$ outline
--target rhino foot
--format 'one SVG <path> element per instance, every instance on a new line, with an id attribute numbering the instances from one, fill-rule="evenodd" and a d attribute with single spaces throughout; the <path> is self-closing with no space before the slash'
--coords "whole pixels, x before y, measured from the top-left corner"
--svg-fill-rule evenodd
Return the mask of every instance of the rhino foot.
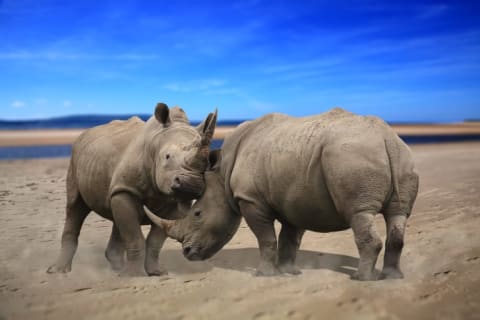
<path id="1" fill-rule="evenodd" d="M 167 270 L 159 266 L 157 266 L 153 268 L 147 268 L 147 270 L 146 271 L 149 276 L 161 276 L 168 275 L 168 274 Z"/>
<path id="2" fill-rule="evenodd" d="M 302 272 L 299 268 L 292 264 L 283 264 L 285 265 L 280 265 L 279 264 L 278 269 L 280 273 L 285 273 L 293 275 L 298 275 L 302 274 Z"/>
<path id="3" fill-rule="evenodd" d="M 143 265 L 141 268 L 127 265 L 127 266 L 123 268 L 121 272 L 119 274 L 120 277 L 144 277 L 149 276 L 143 267 Z"/>
<path id="4" fill-rule="evenodd" d="M 373 281 L 378 280 L 378 274 L 375 272 L 365 273 L 361 273 L 357 271 L 351 277 L 351 279 L 361 281 Z"/>
<path id="5" fill-rule="evenodd" d="M 380 279 L 403 279 L 404 277 L 403 273 L 397 268 L 391 268 L 387 267 L 385 268 L 384 268 L 380 276 Z"/>
<path id="6" fill-rule="evenodd" d="M 46 272 L 50 274 L 59 273 L 67 273 L 71 271 L 71 265 L 60 265 L 54 264 L 48 268 Z"/>
<path id="7" fill-rule="evenodd" d="M 258 277 L 261 276 L 275 276 L 280 274 L 279 270 L 273 266 L 267 267 L 263 266 L 265 267 L 260 267 L 256 270 L 254 275 Z"/>
<path id="8" fill-rule="evenodd" d="M 124 256 L 112 255 L 110 255 L 107 251 L 105 254 L 106 259 L 108 260 L 110 264 L 112 269 L 115 271 L 121 271 L 125 264 Z"/>

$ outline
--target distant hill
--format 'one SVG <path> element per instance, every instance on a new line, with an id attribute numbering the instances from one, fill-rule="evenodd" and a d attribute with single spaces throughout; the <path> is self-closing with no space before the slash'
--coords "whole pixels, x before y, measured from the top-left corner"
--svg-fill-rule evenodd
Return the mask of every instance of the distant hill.
<path id="1" fill-rule="evenodd" d="M 41 129 L 79 129 L 88 128 L 107 123 L 113 120 L 126 120 L 133 116 L 137 116 L 145 121 L 151 116 L 145 114 L 143 115 L 76 115 L 44 119 L 20 120 L 0 120 L 0 130 L 18 130 Z M 235 126 L 246 120 L 226 120 L 224 121 L 218 121 L 217 126 Z M 192 125 L 198 125 L 201 121 L 191 121 Z"/>

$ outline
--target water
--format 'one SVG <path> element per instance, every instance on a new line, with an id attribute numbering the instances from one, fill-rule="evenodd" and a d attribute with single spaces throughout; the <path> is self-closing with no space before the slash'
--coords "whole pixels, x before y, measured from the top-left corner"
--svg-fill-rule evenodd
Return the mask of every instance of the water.
<path id="1" fill-rule="evenodd" d="M 42 146 L 24 146 L 0 147 L 0 159 L 20 159 L 43 158 L 69 157 L 71 153 L 71 145 L 44 145 Z M 480 135 L 437 135 L 433 136 L 401 136 L 402 139 L 408 144 L 436 143 L 455 142 L 480 141 Z M 221 147 L 223 140 L 213 140 L 211 146 L 212 149 L 216 149 Z"/>
<path id="2" fill-rule="evenodd" d="M 150 115 L 78 115 L 46 119 L 28 120 L 0 120 L 0 130 L 20 130 L 43 129 L 82 129 L 89 128 L 107 123 L 113 120 L 126 120 L 134 116 L 138 117 L 145 121 L 149 119 Z M 217 120 L 217 126 L 236 126 L 246 120 Z M 199 121 L 191 121 L 191 124 L 195 126 L 201 122 Z"/>
<path id="3" fill-rule="evenodd" d="M 71 145 L 43 145 L 41 146 L 18 146 L 0 147 L 0 159 L 8 159 L 12 160 L 17 159 L 48 158 L 69 157 L 71 154 Z M 214 149 L 220 148 L 224 140 L 213 140 L 211 144 L 211 148 Z"/>
<path id="4" fill-rule="evenodd" d="M 48 119 L 12 121 L 0 120 L 0 130 L 21 130 L 44 129 L 57 129 L 88 128 L 107 123 L 115 119 L 124 120 L 128 119 L 134 115 L 84 115 L 82 116 L 71 116 Z M 69 157 L 71 153 L 71 145 L 43 145 L 41 146 L 24 146 L 0 147 L 0 159 L 21 159 L 36 158 L 59 157 Z M 422 136 L 400 136 L 407 144 L 428 143 L 455 142 L 466 141 L 480 141 L 480 135 L 432 135 Z M 246 120 L 225 120 L 217 122 L 217 126 L 236 126 Z M 215 139 L 212 143 L 212 148 L 219 148 L 224 141 Z M 135 115 L 146 121 L 151 116 L 147 115 Z M 198 125 L 200 121 L 191 121 L 192 125 Z"/>

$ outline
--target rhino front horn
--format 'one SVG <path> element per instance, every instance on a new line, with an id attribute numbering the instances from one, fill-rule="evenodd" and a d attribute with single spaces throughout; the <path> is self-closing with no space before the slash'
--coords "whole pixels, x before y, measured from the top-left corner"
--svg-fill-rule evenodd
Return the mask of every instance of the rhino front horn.
<path id="1" fill-rule="evenodd" d="M 176 231 L 176 227 L 175 222 L 176 221 L 163 219 L 159 217 L 154 214 L 147 208 L 144 207 L 144 210 L 149 219 L 156 225 L 163 229 L 168 236 L 176 240 L 181 241 L 179 234 Z"/>
<path id="2" fill-rule="evenodd" d="M 218 110 L 216 109 L 214 113 L 210 113 L 207 117 L 197 128 L 202 137 L 202 145 L 207 147 L 210 143 L 213 137 L 216 125 L 217 119 Z"/>

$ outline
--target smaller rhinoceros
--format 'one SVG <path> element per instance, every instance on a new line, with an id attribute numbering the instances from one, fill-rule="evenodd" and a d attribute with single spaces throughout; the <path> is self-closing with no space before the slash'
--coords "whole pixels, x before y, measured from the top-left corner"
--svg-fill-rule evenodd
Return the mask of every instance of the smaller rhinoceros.
<path id="1" fill-rule="evenodd" d="M 169 236 L 182 242 L 184 256 L 190 260 L 201 260 L 211 257 L 229 241 L 238 228 L 242 215 L 257 238 L 261 257 L 257 275 L 273 275 L 279 272 L 294 274 L 300 273 L 294 264 L 301 239 L 305 231 L 330 232 L 352 228 L 360 256 L 358 271 L 353 278 L 364 280 L 376 279 L 374 268 L 383 243 L 375 230 L 374 218 L 377 213 L 382 213 L 387 225 L 386 249 L 382 274 L 384 278 L 403 278 L 399 263 L 403 244 L 405 226 L 417 194 L 418 180 L 409 149 L 386 123 L 375 117 L 362 117 L 337 108 L 324 114 L 301 118 L 294 118 L 279 114 L 271 114 L 241 125 L 225 139 L 221 152 L 212 152 L 210 162 L 213 170 L 205 172 L 206 191 L 183 220 L 167 221 L 151 215 L 151 220 L 164 228 Z M 279 236 L 278 247 L 273 220 L 278 220 L 282 226 Z"/>
<path id="2" fill-rule="evenodd" d="M 159 216 L 169 219 L 179 217 L 178 206 L 189 208 L 192 199 L 200 196 L 205 187 L 204 174 L 208 163 L 209 145 L 214 133 L 216 123 L 217 113 L 212 113 L 196 128 L 191 126 L 183 110 L 177 107 L 170 109 L 166 104 L 158 103 L 154 115 L 146 123 L 136 116 L 126 121 L 115 121 L 87 130 L 74 142 L 67 177 L 67 194 L 66 219 L 61 241 L 62 245 L 61 252 L 55 264 L 48 268 L 47 273 L 69 272 L 83 222 L 91 210 L 114 222 L 111 235 L 105 255 L 114 270 L 121 270 L 120 276 L 160 275 L 164 273 L 158 263 L 158 253 L 166 237 L 162 229 L 153 224 L 145 242 L 141 229 L 141 224 L 152 224 L 145 214 L 144 206 Z M 125 250 L 127 261 L 125 265 Z"/>

